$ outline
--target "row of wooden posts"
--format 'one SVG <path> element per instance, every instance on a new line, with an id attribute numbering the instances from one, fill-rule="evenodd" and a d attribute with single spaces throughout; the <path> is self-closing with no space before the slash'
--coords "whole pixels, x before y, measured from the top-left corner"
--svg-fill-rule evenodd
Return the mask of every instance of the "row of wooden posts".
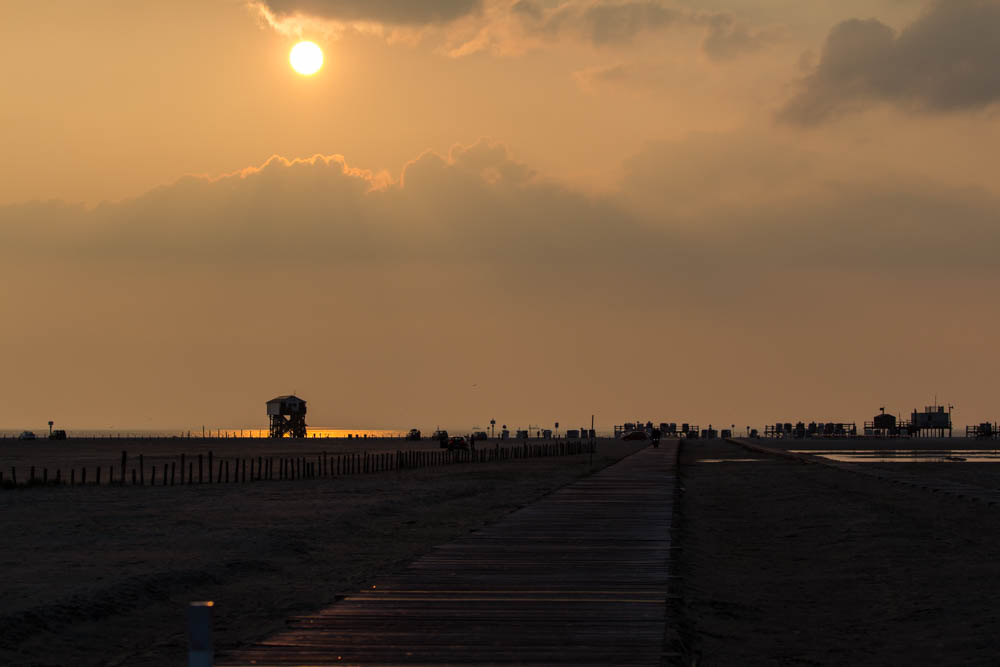
<path id="1" fill-rule="evenodd" d="M 0 470 L 0 488 L 42 485 L 97 485 L 167 486 L 198 484 L 242 483 L 263 481 L 313 479 L 414 469 L 464 463 L 483 463 L 518 459 L 574 455 L 592 452 L 593 444 L 587 441 L 561 441 L 547 444 L 523 444 L 506 447 L 497 446 L 470 450 L 422 450 L 375 452 L 329 455 L 325 452 L 315 455 L 291 457 L 238 457 L 216 458 L 212 451 L 192 457 L 181 454 L 177 460 L 165 462 L 157 470 L 157 464 L 150 465 L 148 471 L 142 453 L 130 462 L 126 451 L 122 451 L 120 466 L 105 466 L 106 477 L 102 479 L 102 466 L 97 466 L 88 482 L 88 468 L 70 468 L 68 478 L 64 478 L 60 468 L 50 477 L 48 468 L 42 468 L 39 476 L 35 466 L 31 466 L 27 478 L 18 481 L 16 465 L 11 467 L 9 478 Z"/>

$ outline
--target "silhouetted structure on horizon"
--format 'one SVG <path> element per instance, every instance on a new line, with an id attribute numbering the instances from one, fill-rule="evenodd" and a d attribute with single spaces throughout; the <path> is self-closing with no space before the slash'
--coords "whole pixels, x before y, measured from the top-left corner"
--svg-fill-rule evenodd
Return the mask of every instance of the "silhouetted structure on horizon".
<path id="1" fill-rule="evenodd" d="M 274 398 L 267 402 L 267 412 L 270 423 L 269 437 L 274 438 L 282 438 L 287 434 L 294 438 L 306 438 L 306 401 L 294 395 L 287 395 Z"/>
<path id="2" fill-rule="evenodd" d="M 996 423 L 984 422 L 977 425 L 968 425 L 966 428 L 966 437 L 980 439 L 996 439 L 1000 436 L 1000 432 Z"/>
<path id="3" fill-rule="evenodd" d="M 910 433 L 919 437 L 945 437 L 945 430 L 948 438 L 952 436 L 951 405 L 946 413 L 944 406 L 932 405 L 934 406 L 926 406 L 923 412 L 913 411 L 909 428 Z"/>
<path id="4" fill-rule="evenodd" d="M 810 422 L 808 425 L 800 421 L 794 424 L 790 422 L 769 424 L 765 426 L 764 438 L 796 438 L 800 439 L 809 437 L 844 438 L 857 436 L 857 428 L 854 422 Z"/>

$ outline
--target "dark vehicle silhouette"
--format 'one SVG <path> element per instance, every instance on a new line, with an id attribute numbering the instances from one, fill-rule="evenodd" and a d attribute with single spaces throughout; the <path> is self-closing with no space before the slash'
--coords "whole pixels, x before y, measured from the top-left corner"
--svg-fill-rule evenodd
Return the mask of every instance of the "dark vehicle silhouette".
<path id="1" fill-rule="evenodd" d="M 65 430 L 60 429 L 56 429 L 49 435 L 49 439 L 54 440 L 67 440 L 67 434 Z"/>
<path id="2" fill-rule="evenodd" d="M 414 428 L 409 431 L 406 437 L 407 440 L 414 441 L 419 441 L 421 438 L 421 430 Z"/>
<path id="3" fill-rule="evenodd" d="M 36 440 L 36 434 L 30 431 L 23 431 L 18 437 L 19 440 Z"/>
<path id="4" fill-rule="evenodd" d="M 449 436 L 447 431 L 439 429 L 432 434 L 432 439 L 439 441 L 440 447 L 445 448 L 448 444 L 448 440 Z"/>
<path id="5" fill-rule="evenodd" d="M 448 439 L 446 446 L 448 450 L 468 450 L 470 447 L 468 440 L 462 436 L 456 436 Z"/>

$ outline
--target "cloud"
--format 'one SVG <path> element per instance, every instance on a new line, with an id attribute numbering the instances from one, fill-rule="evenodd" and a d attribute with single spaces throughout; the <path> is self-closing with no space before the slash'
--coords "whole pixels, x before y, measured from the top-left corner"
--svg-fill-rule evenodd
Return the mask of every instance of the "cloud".
<path id="1" fill-rule="evenodd" d="M 704 45 L 705 51 L 713 58 L 728 58 L 737 54 L 761 48 L 768 40 L 766 36 L 740 24 L 729 13 L 696 12 L 659 0 L 591 0 L 583 2 L 565 2 L 554 7 L 544 7 L 536 0 L 518 0 L 509 10 L 527 35 L 549 38 L 570 37 L 582 40 L 598 47 L 621 47 L 630 45 L 645 35 L 657 34 L 674 27 L 704 27 L 708 30 Z"/>
<path id="2" fill-rule="evenodd" d="M 188 177 L 134 199 L 86 210 L 57 203 L 0 207 L 0 252 L 9 258 L 43 256 L 105 261 L 127 258 L 233 265 L 261 263 L 323 266 L 329 262 L 376 266 L 416 261 L 445 265 L 473 261 L 493 266 L 527 266 L 553 273 L 582 262 L 602 267 L 596 274 L 647 261 L 649 271 L 659 272 L 655 258 L 668 255 L 735 266 L 754 260 L 774 265 L 965 268 L 996 269 L 990 249 L 1000 245 L 998 197 L 982 190 L 950 187 L 926 178 L 865 168 L 858 164 L 800 148 L 790 136 L 731 133 L 694 135 L 681 142 L 652 143 L 625 164 L 625 177 L 619 192 L 597 196 L 554 182 L 511 156 L 506 146 L 486 140 L 453 148 L 446 156 L 428 151 L 406 164 L 397 178 L 386 173 L 354 168 L 340 155 L 291 160 L 275 156 L 260 166 L 215 178 Z"/>
<path id="3" fill-rule="evenodd" d="M 987 394 L 995 369 L 983 367 L 996 325 L 986 308 L 1000 278 L 994 254 L 1000 240 L 998 197 L 846 163 L 836 155 L 802 149 L 796 132 L 771 133 L 737 132 L 650 144 L 626 164 L 621 190 L 600 197 L 554 182 L 514 157 L 503 145 L 486 140 L 416 157 L 395 175 L 356 168 L 340 155 L 280 159 L 216 178 L 188 177 L 137 198 L 88 209 L 51 202 L 0 207 L 0 281 L 8 286 L 3 311 L 13 323 L 0 333 L 12 382 L 1 396 L 12 412 L 43 422 L 54 411 L 67 423 L 153 414 L 165 425 L 258 423 L 261 399 L 293 389 L 309 398 L 316 424 L 399 426 L 467 425 L 474 415 L 493 414 L 510 424 L 586 418 L 593 403 L 614 416 L 663 409 L 662 367 L 685 379 L 672 410 L 710 422 L 709 408 L 751 420 L 802 398 L 800 386 L 787 378 L 822 368 L 824 399 L 851 413 L 860 383 L 889 394 L 923 386 L 911 360 L 943 355 L 956 387 L 967 387 L 970 367 L 983 370 L 978 390 Z M 901 370 L 890 377 L 880 371 L 888 358 Z M 23 398 L 48 391 L 45 405 Z M 728 378 L 720 399 L 718 377 Z"/>
<path id="4" fill-rule="evenodd" d="M 439 0 L 432 2 L 406 2 L 398 0 L 363 2 L 352 0 L 252 0 L 266 22 L 281 33 L 298 35 L 316 30 L 335 36 L 348 29 L 384 37 L 391 41 L 410 43 L 431 42 L 448 56 L 461 57 L 486 51 L 505 56 L 518 55 L 533 49 L 546 48 L 563 41 L 587 44 L 598 49 L 623 49 L 634 45 L 645 37 L 660 35 L 672 28 L 705 30 L 704 51 L 711 58 L 721 60 L 761 48 L 771 40 L 771 35 L 750 28 L 738 22 L 729 13 L 701 12 L 679 7 L 666 0 L 565 0 L 553 3 L 534 0 Z"/>
<path id="5" fill-rule="evenodd" d="M 884 102 L 909 110 L 937 112 L 981 109 L 1000 101 L 1000 38 L 1000 3 L 995 0 L 938 0 L 918 19 L 897 35 L 893 29 L 874 19 L 845 21 L 836 26 L 828 35 L 817 69 L 803 81 L 801 90 L 778 112 L 781 120 L 806 125 L 815 124 L 841 114 Z"/>
<path id="6" fill-rule="evenodd" d="M 8 253 L 27 252 L 106 260 L 126 257 L 201 262 L 239 263 L 261 261 L 323 264 L 332 258 L 347 262 L 398 262 L 422 258 L 440 261 L 511 257 L 523 263 L 562 246 L 569 252 L 552 254 L 552 263 L 565 256 L 598 253 L 610 235 L 628 242 L 637 241 L 640 228 L 629 214 L 605 198 L 593 197 L 540 178 L 533 170 L 512 158 L 503 145 L 483 140 L 471 145 L 454 147 L 446 157 L 429 151 L 405 165 L 399 178 L 349 166 L 340 155 L 291 160 L 275 156 L 261 165 L 216 178 L 189 177 L 131 200 L 85 209 L 57 203 L 30 204 L 0 208 L 0 242 Z"/>
<path id="7" fill-rule="evenodd" d="M 704 19 L 710 29 L 703 43 L 703 48 L 706 54 L 717 60 L 729 60 L 746 53 L 757 51 L 774 39 L 774 33 L 756 32 L 744 25 L 738 24 L 730 14 L 715 14 Z"/>
<path id="8" fill-rule="evenodd" d="M 444 23 L 480 11 L 483 0 L 273 0 L 260 0 L 259 6 L 279 21 L 296 16 L 306 16 L 345 23 L 358 22 L 373 22 L 391 25 L 419 25 Z"/>

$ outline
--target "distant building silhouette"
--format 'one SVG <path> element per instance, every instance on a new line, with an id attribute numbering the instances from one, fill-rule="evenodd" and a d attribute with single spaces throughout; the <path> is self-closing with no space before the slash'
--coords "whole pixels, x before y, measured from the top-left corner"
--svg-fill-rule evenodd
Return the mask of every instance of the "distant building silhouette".
<path id="1" fill-rule="evenodd" d="M 282 438 L 287 434 L 294 438 L 306 438 L 306 401 L 294 395 L 278 396 L 270 400 L 266 403 L 270 426 L 270 438 Z"/>

